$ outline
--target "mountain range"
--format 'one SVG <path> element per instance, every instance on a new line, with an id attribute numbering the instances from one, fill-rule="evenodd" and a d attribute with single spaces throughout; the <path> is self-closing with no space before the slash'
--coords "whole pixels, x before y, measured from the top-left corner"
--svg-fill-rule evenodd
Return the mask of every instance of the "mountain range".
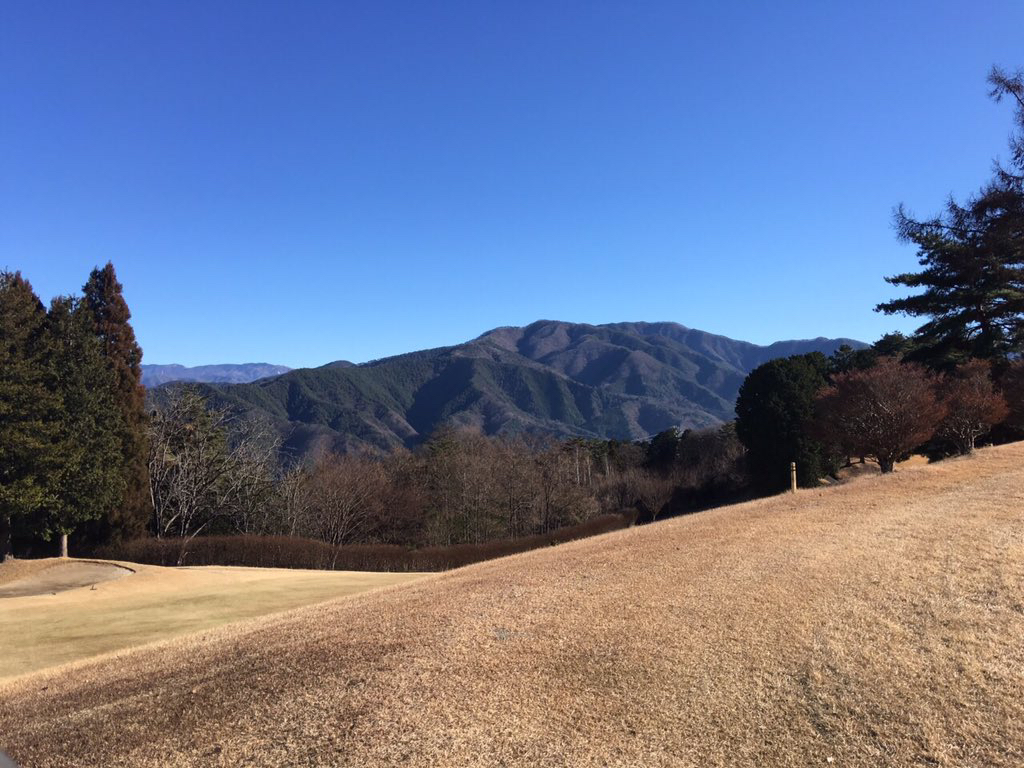
<path id="1" fill-rule="evenodd" d="M 223 364 L 188 367 L 176 364 L 158 365 L 142 364 L 142 384 L 150 388 L 171 382 L 240 383 L 246 383 L 292 371 L 289 367 L 264 363 L 247 363 L 243 364 Z"/>
<path id="2" fill-rule="evenodd" d="M 326 451 L 386 451 L 414 447 L 443 425 L 476 428 L 489 435 L 523 432 L 594 438 L 643 439 L 669 427 L 702 428 L 732 419 L 738 389 L 748 372 L 769 359 L 818 351 L 829 355 L 843 344 L 863 348 L 863 343 L 846 338 L 787 341 L 761 346 L 666 322 L 592 325 L 540 320 L 525 327 L 500 327 L 460 345 L 420 351 L 355 365 L 342 360 L 317 368 L 298 369 L 245 384 L 204 383 L 197 385 L 213 405 L 269 419 L 281 436 L 284 451 L 299 456 Z"/>

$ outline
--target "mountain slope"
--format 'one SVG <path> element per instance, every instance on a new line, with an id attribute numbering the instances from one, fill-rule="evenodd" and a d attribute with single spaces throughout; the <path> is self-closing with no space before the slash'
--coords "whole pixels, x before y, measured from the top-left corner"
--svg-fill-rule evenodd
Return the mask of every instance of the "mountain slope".
<path id="1" fill-rule="evenodd" d="M 1013 768 L 1024 764 L 1024 619 L 1020 586 L 1024 580 L 1024 443 L 982 450 L 976 456 L 856 480 L 836 488 L 782 495 L 476 565 L 413 582 L 23 678 L 0 688 L 0 731 L 5 749 L 25 766 L 366 766 L 849 766 L 985 766 Z"/>
<path id="2" fill-rule="evenodd" d="M 477 428 L 488 434 L 525 432 L 600 438 L 639 439 L 671 427 L 706 427 L 732 418 L 737 390 L 750 369 L 776 356 L 817 351 L 830 354 L 842 343 L 861 346 L 848 338 L 782 342 L 765 348 L 669 323 L 624 323 L 598 326 L 541 320 L 523 328 L 498 328 L 462 345 L 406 354 L 355 366 L 332 364 L 316 369 L 297 370 L 278 377 L 246 385 L 206 387 L 206 393 L 216 404 L 269 417 L 281 432 L 288 451 L 299 454 L 330 449 L 340 451 L 360 449 L 386 450 L 413 446 L 444 424 Z"/>
<path id="3" fill-rule="evenodd" d="M 179 381 L 217 383 L 246 383 L 286 373 L 292 369 L 284 366 L 261 363 L 248 363 L 244 364 L 223 364 L 188 367 L 176 364 L 161 365 L 157 364 L 142 364 L 142 384 L 147 387 L 155 387 L 166 383 Z"/>

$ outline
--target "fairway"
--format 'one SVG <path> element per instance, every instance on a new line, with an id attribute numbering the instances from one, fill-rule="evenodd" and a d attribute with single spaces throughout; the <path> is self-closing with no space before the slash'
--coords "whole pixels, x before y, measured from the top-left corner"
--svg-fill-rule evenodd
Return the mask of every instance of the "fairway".
<path id="1" fill-rule="evenodd" d="M 25 582 L 64 586 L 60 577 L 62 570 L 99 573 L 97 565 L 88 561 L 17 561 L 0 567 L 0 679 L 214 627 L 414 579 L 417 574 L 318 571 L 224 567 L 170 568 L 125 563 L 134 573 L 111 580 L 58 592 L 16 597 L 3 596 Z M 66 583 L 78 584 L 74 577 Z"/>

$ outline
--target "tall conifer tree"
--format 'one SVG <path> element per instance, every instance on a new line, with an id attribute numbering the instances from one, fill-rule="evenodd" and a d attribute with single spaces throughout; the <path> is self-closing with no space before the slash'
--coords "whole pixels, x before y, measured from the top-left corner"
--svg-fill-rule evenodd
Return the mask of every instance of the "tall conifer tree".
<path id="1" fill-rule="evenodd" d="M 143 534 L 150 515 L 150 509 L 146 463 L 145 391 L 141 383 L 141 369 L 142 351 L 137 342 L 130 322 L 131 314 L 122 294 L 122 286 L 117 279 L 113 265 L 109 262 L 102 268 L 94 269 L 83 289 L 83 307 L 92 319 L 94 331 L 101 342 L 104 354 L 113 373 L 114 402 L 120 414 L 122 464 L 124 472 L 124 491 L 120 505 L 106 518 L 107 528 L 98 533 L 102 536 L 132 537 Z"/>
<path id="2" fill-rule="evenodd" d="M 48 482 L 55 458 L 54 428 L 57 403 L 49 387 L 51 380 L 47 350 L 46 313 L 30 284 L 17 272 L 2 271 L 0 275 L 0 561 L 11 555 L 12 522 L 17 518 L 35 514 L 46 506 L 50 493 Z"/>
<path id="3" fill-rule="evenodd" d="M 46 540 L 56 535 L 61 537 L 61 556 L 67 556 L 67 537 L 85 522 L 101 518 L 119 505 L 123 499 L 125 483 L 122 454 L 123 416 L 115 401 L 114 371 L 105 358 L 100 340 L 95 333 L 91 317 L 80 301 L 70 297 L 53 299 L 48 317 L 50 336 L 49 348 L 55 393 L 60 403 L 56 439 L 58 460 L 48 483 L 51 491 L 41 533 Z"/>

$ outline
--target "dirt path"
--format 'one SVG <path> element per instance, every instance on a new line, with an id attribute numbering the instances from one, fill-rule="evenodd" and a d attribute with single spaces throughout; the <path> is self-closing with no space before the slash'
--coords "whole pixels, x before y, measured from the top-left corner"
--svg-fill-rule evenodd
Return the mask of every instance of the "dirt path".
<path id="1" fill-rule="evenodd" d="M 29 575 L 0 586 L 0 599 L 44 595 L 54 595 L 68 590 L 92 586 L 104 582 L 122 578 L 133 573 L 131 569 L 110 563 L 86 561 L 70 561 L 56 564 Z"/>

